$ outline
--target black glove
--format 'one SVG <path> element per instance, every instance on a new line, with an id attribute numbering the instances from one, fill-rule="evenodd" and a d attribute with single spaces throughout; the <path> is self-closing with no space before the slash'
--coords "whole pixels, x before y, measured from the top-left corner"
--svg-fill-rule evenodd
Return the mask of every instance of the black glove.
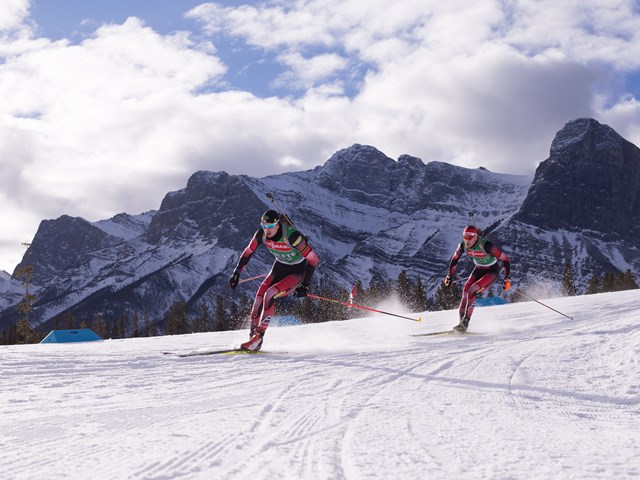
<path id="1" fill-rule="evenodd" d="M 309 290 L 309 286 L 304 284 L 301 284 L 296 288 L 294 292 L 294 296 L 298 298 L 302 298 L 307 296 Z"/>
<path id="2" fill-rule="evenodd" d="M 447 288 L 451 285 L 453 280 L 452 275 L 448 274 L 445 278 L 443 282 L 444 287 L 448 287 Z"/>
<path id="3" fill-rule="evenodd" d="M 234 289 L 235 289 L 239 282 L 239 280 L 240 272 L 237 270 L 235 270 L 229 280 L 229 284 L 233 290 Z"/>

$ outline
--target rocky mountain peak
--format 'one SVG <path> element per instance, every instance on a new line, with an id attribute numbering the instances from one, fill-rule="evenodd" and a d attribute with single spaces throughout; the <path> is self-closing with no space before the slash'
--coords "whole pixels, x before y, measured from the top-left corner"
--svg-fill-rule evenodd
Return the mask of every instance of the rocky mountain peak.
<path id="1" fill-rule="evenodd" d="M 550 157 L 560 157 L 567 158 L 570 154 L 573 159 L 579 159 L 582 153 L 586 153 L 590 151 L 605 151 L 622 143 L 624 140 L 617 132 L 608 126 L 601 124 L 593 118 L 580 118 L 569 122 L 557 133 L 552 143 L 550 151 Z"/>
<path id="2" fill-rule="evenodd" d="M 530 191 L 515 219 L 524 223 L 535 224 L 551 229 L 582 230 L 591 231 L 597 236 L 631 239 L 640 233 L 640 149 L 624 139 L 608 126 L 591 119 L 582 118 L 567 123 L 557 134 L 552 144 L 549 158 L 542 162 L 537 169 Z"/>
<path id="3" fill-rule="evenodd" d="M 368 194 L 380 193 L 389 190 L 389 173 L 395 162 L 374 147 L 356 144 L 350 147 L 336 152 L 319 171 L 318 179 L 321 186 L 337 193 L 352 191 Z"/>
<path id="4" fill-rule="evenodd" d="M 375 148 L 367 145 L 354 144 L 350 147 L 337 152 L 318 170 L 318 183 L 321 187 L 354 201 L 368 203 L 377 207 L 395 211 L 399 209 L 415 209 L 419 205 L 415 201 L 407 203 L 406 198 L 412 196 L 405 192 L 416 190 L 420 190 L 427 166 L 420 159 L 409 155 L 402 155 L 397 162 Z"/>
<path id="5" fill-rule="evenodd" d="M 65 271 L 90 262 L 91 256 L 97 251 L 112 247 L 118 244 L 120 240 L 106 233 L 83 218 L 63 215 L 53 220 L 43 220 L 40 225 L 23 261 L 17 268 L 25 264 L 34 265 L 34 283 L 39 283 L 44 279 L 57 272 Z"/>

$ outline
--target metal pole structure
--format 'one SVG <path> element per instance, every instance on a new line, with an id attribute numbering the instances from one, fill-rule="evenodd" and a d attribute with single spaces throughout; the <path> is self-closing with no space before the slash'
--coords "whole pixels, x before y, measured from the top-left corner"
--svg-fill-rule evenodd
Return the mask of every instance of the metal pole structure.
<path id="1" fill-rule="evenodd" d="M 269 274 L 261 274 L 256 276 L 255 276 L 238 281 L 238 285 L 239 284 L 247 282 L 261 278 L 265 277 Z"/>
<path id="2" fill-rule="evenodd" d="M 383 314 L 405 319 L 417 322 L 421 322 L 421 318 L 416 319 L 409 317 L 366 307 L 352 303 L 345 302 L 338 300 L 320 296 L 309 294 L 307 296 L 315 299 L 327 301 L 345 306 L 351 308 L 356 308 Z"/>
<path id="3" fill-rule="evenodd" d="M 535 299 L 517 290 L 513 292 L 521 295 L 557 313 L 563 316 L 572 320 L 573 320 L 573 317 L 567 315 Z"/>

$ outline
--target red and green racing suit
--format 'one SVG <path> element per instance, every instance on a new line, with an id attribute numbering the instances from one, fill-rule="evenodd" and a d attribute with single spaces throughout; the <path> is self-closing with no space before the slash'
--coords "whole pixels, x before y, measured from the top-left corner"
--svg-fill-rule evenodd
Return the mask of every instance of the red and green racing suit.
<path id="1" fill-rule="evenodd" d="M 466 248 L 464 241 L 459 244 L 450 261 L 449 266 L 449 276 L 454 277 L 459 259 L 465 252 L 473 259 L 475 266 L 463 288 L 462 297 L 459 309 L 460 318 L 467 317 L 465 318 L 470 319 L 474 309 L 475 302 L 477 295 L 487 289 L 496 282 L 500 271 L 500 262 L 503 265 L 506 277 L 510 277 L 510 258 L 502 249 L 490 241 L 483 237 L 478 237 L 477 241 L 471 248 Z"/>
<path id="2" fill-rule="evenodd" d="M 274 311 L 275 301 L 290 294 L 300 285 L 309 286 L 313 275 L 320 259 L 308 243 L 303 235 L 288 223 L 280 222 L 277 233 L 269 239 L 261 228 L 256 231 L 249 244 L 242 253 L 237 266 L 237 271 L 242 271 L 258 247 L 262 244 L 274 255 L 275 259 L 270 272 L 260 286 L 255 297 L 251 313 L 251 332 L 259 327 L 263 334 L 268 326 Z"/>

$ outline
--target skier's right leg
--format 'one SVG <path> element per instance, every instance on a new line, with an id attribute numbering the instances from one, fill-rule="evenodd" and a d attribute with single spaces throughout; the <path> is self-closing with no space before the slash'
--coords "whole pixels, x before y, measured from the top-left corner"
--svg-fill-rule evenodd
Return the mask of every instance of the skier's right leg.
<path id="1" fill-rule="evenodd" d="M 266 292 L 271 286 L 275 277 L 270 273 L 261 284 L 256 294 L 252 308 L 251 313 L 251 317 L 250 332 L 249 339 L 253 336 L 260 323 L 264 307 L 264 297 Z"/>
<path id="2" fill-rule="evenodd" d="M 299 285 L 303 278 L 303 275 L 297 273 L 288 275 L 281 280 L 267 288 L 263 295 L 262 302 L 262 309 L 260 317 L 251 331 L 251 336 L 249 341 L 242 344 L 241 349 L 246 350 L 256 351 L 261 348 L 264 335 L 270 323 L 273 314 L 275 310 L 275 304 L 276 300 L 290 294 Z M 254 325 L 252 316 L 252 327 Z"/>
<path id="3" fill-rule="evenodd" d="M 473 310 L 473 303 L 475 299 L 470 295 L 470 291 L 473 285 L 476 281 L 475 275 L 476 269 L 474 269 L 468 279 L 463 288 L 461 300 L 459 307 L 459 324 L 452 328 L 453 330 L 460 333 L 463 333 L 467 330 L 471 314 Z"/>
<path id="4" fill-rule="evenodd" d="M 498 276 L 498 269 L 494 268 L 488 269 L 484 269 L 474 268 L 463 289 L 462 298 L 459 309 L 460 323 L 452 329 L 461 333 L 466 332 L 472 315 L 474 310 L 477 295 L 490 287 L 496 280 Z"/>

